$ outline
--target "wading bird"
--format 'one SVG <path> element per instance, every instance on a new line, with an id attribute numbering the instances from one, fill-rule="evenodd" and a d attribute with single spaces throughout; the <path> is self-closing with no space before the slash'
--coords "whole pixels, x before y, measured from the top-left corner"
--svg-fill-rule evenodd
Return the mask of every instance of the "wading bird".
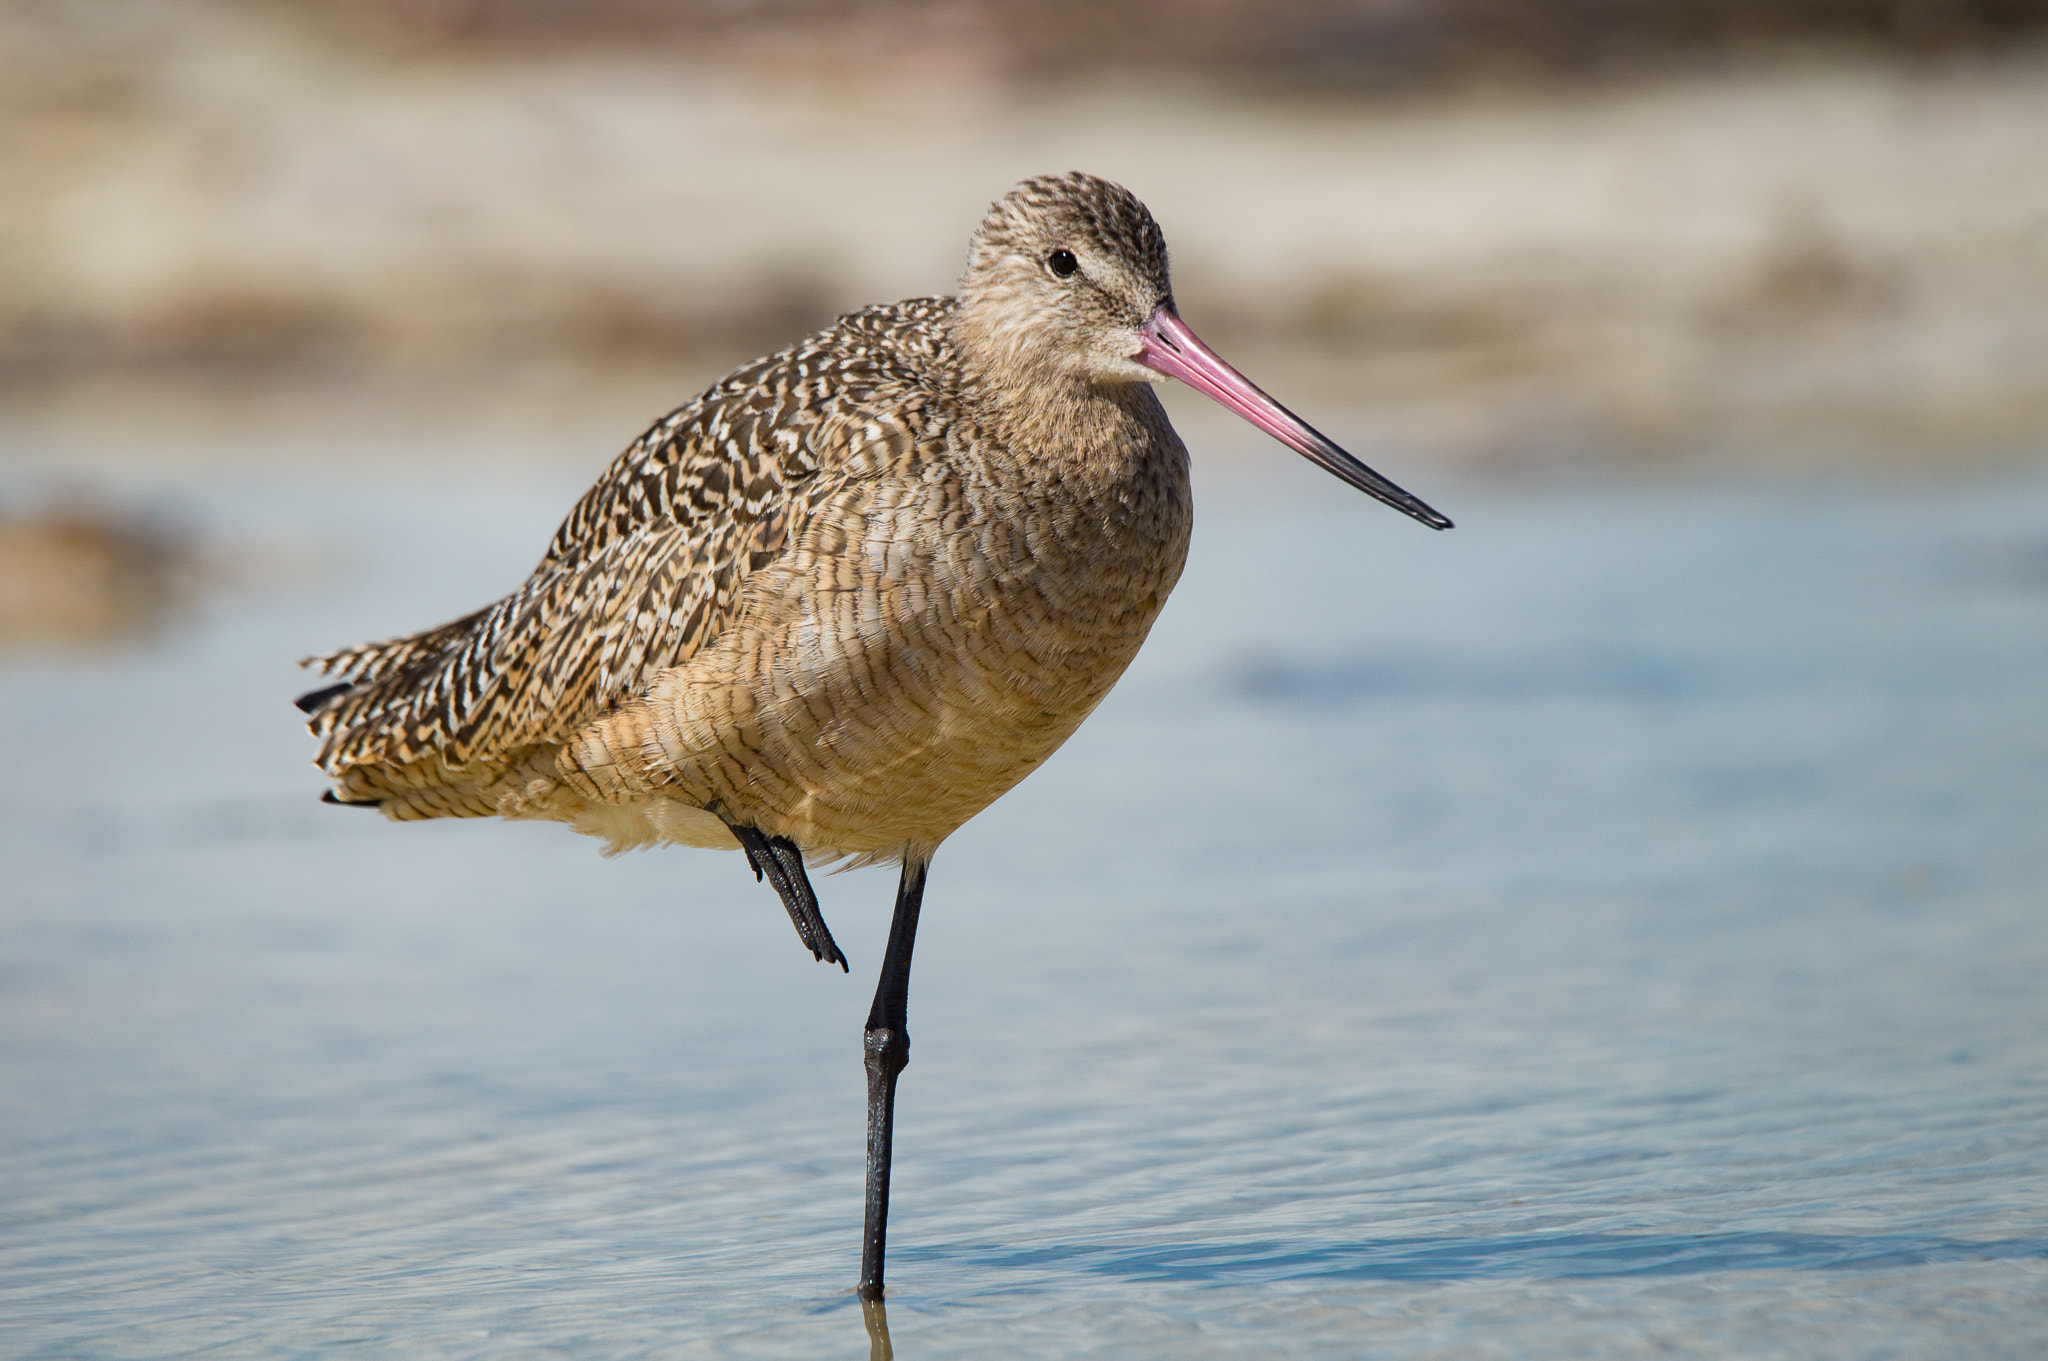
<path id="1" fill-rule="evenodd" d="M 1027 180 L 994 204 L 973 235 L 958 294 L 869 308 L 727 377 L 641 435 L 574 506 L 527 582 L 499 602 L 435 629 L 308 659 L 341 682 L 302 697 L 334 803 L 376 807 L 393 820 L 493 816 L 560 821 L 622 849 L 668 843 L 742 849 L 757 878 L 769 880 L 811 954 L 846 968 L 806 876 L 808 863 L 901 864 L 900 885 L 865 1040 L 869 1144 L 860 1297 L 882 1296 L 895 1086 L 909 1055 L 906 1008 L 913 944 L 930 858 L 950 834 L 1045 760 L 1101 701 L 1136 653 L 1182 569 L 1192 522 L 1187 455 L 1150 385 L 1165 375 L 1191 384 L 1364 493 L 1438 530 L 1452 522 L 1356 460 L 1252 385 L 1192 334 L 1173 306 L 1164 237 L 1146 207 L 1120 186 L 1076 172 Z"/>

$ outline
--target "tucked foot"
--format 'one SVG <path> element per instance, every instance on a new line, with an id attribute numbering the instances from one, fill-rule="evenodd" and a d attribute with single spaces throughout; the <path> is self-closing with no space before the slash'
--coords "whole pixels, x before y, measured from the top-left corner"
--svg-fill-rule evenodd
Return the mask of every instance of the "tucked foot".
<path id="1" fill-rule="evenodd" d="M 777 892 L 803 945 L 820 961 L 839 964 L 843 972 L 848 970 L 847 961 L 837 946 L 821 914 L 798 847 L 787 838 L 771 838 L 756 828 L 726 823 L 739 842 L 758 880 L 765 877 Z"/>

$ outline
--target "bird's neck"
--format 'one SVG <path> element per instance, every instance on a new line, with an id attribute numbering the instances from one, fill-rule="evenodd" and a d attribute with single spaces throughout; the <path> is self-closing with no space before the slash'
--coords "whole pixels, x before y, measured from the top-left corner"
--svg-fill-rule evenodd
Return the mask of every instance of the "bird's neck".
<path id="1" fill-rule="evenodd" d="M 1024 471 L 1036 470 L 1066 482 L 1120 482 L 1139 472 L 1142 464 L 1175 441 L 1150 384 L 1139 382 L 1096 382 L 1060 358 L 1001 343 L 1002 337 L 979 333 L 970 314 L 955 313 L 953 332 L 964 394 L 977 424 L 993 442 L 996 455 Z"/>

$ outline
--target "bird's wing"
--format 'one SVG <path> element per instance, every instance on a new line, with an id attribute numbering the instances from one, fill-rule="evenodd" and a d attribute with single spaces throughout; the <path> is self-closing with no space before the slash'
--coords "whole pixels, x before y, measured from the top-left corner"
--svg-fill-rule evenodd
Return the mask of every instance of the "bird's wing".
<path id="1" fill-rule="evenodd" d="M 579 500 L 522 588 L 488 608 L 426 632 L 310 658 L 306 664 L 349 682 L 305 697 L 312 730 L 324 740 L 317 764 L 336 779 L 361 766 L 381 767 L 374 785 L 419 788 L 479 774 L 564 737 L 710 644 L 733 618 L 746 578 L 780 554 L 828 486 L 897 466 L 930 430 L 931 369 L 943 347 L 946 300 L 921 300 L 851 315 L 826 332 L 737 371 L 647 431 Z"/>

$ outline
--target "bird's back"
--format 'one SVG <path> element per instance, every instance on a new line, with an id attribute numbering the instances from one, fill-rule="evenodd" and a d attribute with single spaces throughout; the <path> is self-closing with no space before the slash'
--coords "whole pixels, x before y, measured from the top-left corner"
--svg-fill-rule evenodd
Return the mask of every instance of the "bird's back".
<path id="1" fill-rule="evenodd" d="M 729 625 L 749 576 L 779 555 L 818 480 L 858 474 L 914 445 L 926 432 L 950 357 L 944 322 L 950 299 L 920 299 L 859 312 L 796 345 L 741 368 L 650 428 L 620 456 L 574 506 L 523 586 L 489 607 L 427 631 L 311 657 L 306 664 L 344 681 L 301 700 L 322 743 L 317 761 L 347 802 L 378 803 L 394 818 L 497 814 L 499 778 L 694 656 Z"/>

